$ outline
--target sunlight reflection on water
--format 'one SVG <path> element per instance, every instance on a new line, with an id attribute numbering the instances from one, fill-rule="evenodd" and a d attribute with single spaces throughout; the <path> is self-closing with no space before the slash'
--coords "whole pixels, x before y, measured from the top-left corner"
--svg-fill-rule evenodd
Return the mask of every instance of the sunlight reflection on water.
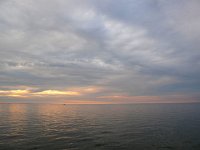
<path id="1" fill-rule="evenodd" d="M 15 149 L 49 149 L 109 149 L 148 149 L 152 150 L 159 149 L 200 149 L 200 104 L 144 104 L 122 105 L 61 105 L 39 104 L 0 104 L 0 149 L 6 150 Z"/>

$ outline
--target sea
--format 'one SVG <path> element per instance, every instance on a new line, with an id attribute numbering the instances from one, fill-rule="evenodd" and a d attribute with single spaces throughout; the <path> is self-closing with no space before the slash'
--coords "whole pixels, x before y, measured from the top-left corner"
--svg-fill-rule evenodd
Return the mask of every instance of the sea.
<path id="1" fill-rule="evenodd" d="M 197 103 L 185 104 L 125 104 L 81 105 L 47 104 L 0 104 L 0 150 L 200 150 L 200 104 Z"/>

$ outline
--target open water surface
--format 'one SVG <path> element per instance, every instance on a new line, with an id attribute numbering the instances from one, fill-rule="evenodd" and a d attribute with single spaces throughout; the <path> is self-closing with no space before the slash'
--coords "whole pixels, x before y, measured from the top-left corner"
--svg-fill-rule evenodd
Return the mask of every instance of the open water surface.
<path id="1" fill-rule="evenodd" d="M 3 150 L 80 150 L 159 150 L 200 150 L 200 104 L 142 104 L 120 105 L 68 105 L 46 104 L 0 104 L 0 149 Z"/>

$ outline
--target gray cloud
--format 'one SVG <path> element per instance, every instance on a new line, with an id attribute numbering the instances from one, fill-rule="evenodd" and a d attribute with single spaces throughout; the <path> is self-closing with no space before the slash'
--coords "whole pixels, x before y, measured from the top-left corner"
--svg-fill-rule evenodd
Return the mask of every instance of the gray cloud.
<path id="1" fill-rule="evenodd" d="M 39 90 L 58 89 L 66 89 L 82 87 L 101 87 L 102 90 L 95 93 L 88 93 L 82 98 L 95 98 L 101 96 L 112 95 L 112 94 L 133 96 L 164 95 L 181 94 L 195 94 L 199 92 L 200 88 L 200 52 L 199 50 L 200 46 L 198 41 L 200 36 L 199 26 L 200 22 L 199 12 L 200 4 L 197 0 L 188 1 L 184 0 L 169 1 L 157 0 L 143 0 L 139 1 L 127 0 L 103 0 L 99 1 L 95 0 L 85 0 L 84 2 L 79 0 L 32 0 L 28 1 L 24 0 L 9 0 L 0 2 L 0 89 L 18 88 L 19 86 L 32 87 Z"/>

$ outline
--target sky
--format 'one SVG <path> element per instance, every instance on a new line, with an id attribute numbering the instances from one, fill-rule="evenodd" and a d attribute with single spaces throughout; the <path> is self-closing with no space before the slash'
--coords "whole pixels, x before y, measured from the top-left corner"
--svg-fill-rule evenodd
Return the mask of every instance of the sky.
<path id="1" fill-rule="evenodd" d="M 103 0 L 0 0 L 0 103 L 8 102 L 53 103 L 72 103 L 85 104 L 92 103 L 96 104 L 113 103 L 155 103 L 200 102 L 200 9 L 200 0 Z"/>

